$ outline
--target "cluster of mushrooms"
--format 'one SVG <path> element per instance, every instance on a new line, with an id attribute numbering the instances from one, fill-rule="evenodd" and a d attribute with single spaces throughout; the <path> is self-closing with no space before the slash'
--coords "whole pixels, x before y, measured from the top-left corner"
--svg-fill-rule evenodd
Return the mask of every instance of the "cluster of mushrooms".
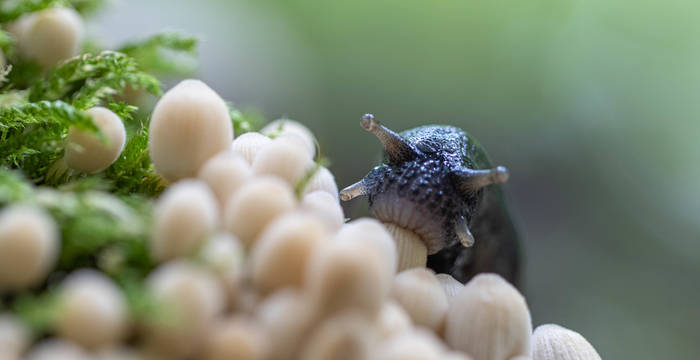
<path id="1" fill-rule="evenodd" d="M 107 276 L 94 269 L 82 269 L 68 275 L 58 288 L 59 308 L 51 337 L 32 344 L 23 323 L 10 313 L 0 314 L 0 359 L 46 360 L 51 359 L 271 359 L 366 359 L 370 360 L 445 359 L 508 360 L 600 359 L 593 347 L 580 334 L 556 325 L 542 325 L 534 331 L 525 298 L 509 283 L 496 274 L 480 274 L 464 285 L 446 274 L 439 274 L 401 258 L 392 235 L 382 223 L 367 217 L 346 222 L 339 200 L 337 186 L 331 171 L 315 163 L 316 147 L 312 133 L 300 123 L 286 119 L 274 121 L 259 132 L 245 133 L 235 138 L 227 106 L 216 92 L 199 80 L 184 80 L 166 93 L 155 106 L 149 128 L 149 149 L 153 165 L 169 186 L 156 202 L 149 250 L 159 265 L 146 279 L 146 288 L 166 316 L 138 322 L 131 319 L 122 290 Z M 52 218 L 39 209 L 15 205 L 0 212 L 0 292 L 24 290 L 45 280 L 60 253 L 60 235 Z M 118 116 L 103 107 L 87 111 L 108 140 L 96 139 L 96 135 L 72 129 L 67 139 L 66 155 L 56 170 L 94 172 L 107 168 L 118 157 L 124 145 L 125 130 Z"/>

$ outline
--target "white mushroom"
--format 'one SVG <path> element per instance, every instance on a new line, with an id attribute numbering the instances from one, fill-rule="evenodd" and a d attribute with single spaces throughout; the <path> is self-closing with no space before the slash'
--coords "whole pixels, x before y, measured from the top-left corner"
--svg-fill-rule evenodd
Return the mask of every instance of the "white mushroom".
<path id="1" fill-rule="evenodd" d="M 576 332 L 554 324 L 545 324 L 536 328 L 532 337 L 532 360 L 600 360 L 601 358 L 594 348 L 583 336 Z"/>
<path id="2" fill-rule="evenodd" d="M 207 183 L 216 197 L 219 204 L 220 209 L 223 209 L 227 201 L 236 190 L 246 182 L 252 178 L 253 173 L 251 167 L 244 158 L 231 151 L 227 151 L 217 155 L 206 161 L 198 173 L 198 178 Z"/>
<path id="3" fill-rule="evenodd" d="M 339 199 L 338 188 L 333 175 L 326 167 L 320 166 L 314 174 L 304 189 L 304 194 L 306 194 L 317 191 L 323 191 L 328 193 L 333 196 L 337 203 Z"/>
<path id="4" fill-rule="evenodd" d="M 387 340 L 404 332 L 411 330 L 413 326 L 411 319 L 404 309 L 394 301 L 389 300 L 384 303 L 375 321 L 378 334 L 381 340 Z"/>
<path id="5" fill-rule="evenodd" d="M 391 294 L 392 298 L 400 304 L 406 311 L 416 325 L 423 326 L 434 331 L 438 331 L 442 326 L 448 308 L 448 304 L 446 296 L 441 287 L 432 270 L 424 268 L 414 268 L 403 271 L 394 278 Z"/>
<path id="6" fill-rule="evenodd" d="M 269 344 L 266 335 L 260 325 L 253 320 L 240 316 L 235 316 L 230 318 L 217 321 L 211 329 L 207 340 L 205 346 L 203 359 L 210 360 L 262 360 L 267 358 L 268 349 L 275 345 L 270 343 Z"/>
<path id="7" fill-rule="evenodd" d="M 60 249 L 60 242 L 58 229 L 53 219 L 43 211 L 37 208 L 23 205 L 8 206 L 0 212 L 0 290 L 19 290 L 34 286 L 43 281 L 56 262 Z"/>
<path id="8" fill-rule="evenodd" d="M 113 281 L 104 275 L 94 270 L 80 270 L 73 273 L 61 284 L 59 305 L 56 322 L 57 333 L 62 337 L 73 341 L 87 348 L 95 348 L 115 344 L 127 335 L 129 319 L 126 301 L 119 289 Z"/>
<path id="9" fill-rule="evenodd" d="M 284 180 L 293 187 L 297 185 L 304 177 L 307 173 L 313 169 L 314 164 L 312 159 L 305 150 L 304 146 L 282 139 L 276 139 L 264 147 L 257 153 L 252 166 L 254 172 L 258 175 L 269 175 L 278 177 Z"/>
<path id="10" fill-rule="evenodd" d="M 65 157 L 66 165 L 72 169 L 88 173 L 94 173 L 105 169 L 115 162 L 119 157 L 125 145 L 126 137 L 126 131 L 122 121 L 116 114 L 107 108 L 99 107 L 95 107 L 86 111 L 86 114 L 90 116 L 99 130 L 104 135 L 104 139 L 99 137 L 98 134 L 85 131 L 72 127 L 69 130 L 66 138 Z"/>
<path id="11" fill-rule="evenodd" d="M 237 137 L 233 140 L 231 148 L 233 152 L 241 155 L 251 166 L 257 154 L 261 149 L 272 141 L 269 137 L 256 132 L 248 132 Z"/>
<path id="12" fill-rule="evenodd" d="M 463 284 L 455 279 L 449 274 L 444 274 L 442 273 L 435 276 L 439 282 L 446 296 L 447 302 L 451 305 L 456 295 L 464 286 Z"/>
<path id="13" fill-rule="evenodd" d="M 44 340 L 31 348 L 26 358 L 28 360 L 87 360 L 91 359 L 88 353 L 77 345 L 67 340 L 50 339 Z"/>
<path id="14" fill-rule="evenodd" d="M 230 300 L 236 295 L 244 269 L 244 248 L 242 243 L 235 237 L 227 233 L 217 233 L 208 239 L 199 252 L 199 257 L 203 264 L 218 277 Z"/>
<path id="15" fill-rule="evenodd" d="M 217 93 L 201 81 L 189 79 L 181 82 L 164 94 L 154 108 L 149 127 L 149 147 L 151 159 L 158 173 L 168 180 L 173 181 L 187 177 L 194 177 L 202 165 L 211 157 L 230 148 L 233 138 L 233 128 L 226 103 Z"/>
<path id="16" fill-rule="evenodd" d="M 218 208 L 215 198 L 209 189 L 203 182 L 196 180 L 185 180 L 177 183 L 166 190 L 157 201 L 154 211 L 154 229 L 150 243 L 151 254 L 158 261 L 163 261 L 191 254 L 206 241 L 208 236 L 214 231 L 218 220 Z"/>
<path id="17" fill-rule="evenodd" d="M 20 356 L 28 346 L 30 341 L 30 336 L 29 331 L 22 321 L 14 315 L 8 312 L 9 313 L 0 313 L 0 359 L 8 359 L 12 360 L 21 358 Z"/>
<path id="18" fill-rule="evenodd" d="M 283 118 L 274 121 L 263 127 L 260 132 L 265 135 L 270 136 L 274 138 L 289 135 L 297 136 L 302 141 L 307 152 L 312 158 L 315 153 L 315 140 L 312 132 L 304 125 L 296 121 L 289 119 Z"/>
<path id="19" fill-rule="evenodd" d="M 378 346 L 376 360 L 440 360 L 444 359 L 444 348 L 437 338 L 429 332 L 414 330 L 404 332 L 390 339 L 386 342 Z"/>
<path id="20" fill-rule="evenodd" d="M 317 217 L 331 231 L 337 231 L 345 223 L 345 218 L 342 207 L 339 204 L 337 199 L 325 191 L 317 190 L 304 195 L 301 202 L 301 209 Z"/>
<path id="21" fill-rule="evenodd" d="M 10 29 L 17 39 L 17 46 L 21 55 L 25 57 L 36 61 L 45 68 L 51 67 L 66 59 L 73 57 L 79 53 L 84 33 L 84 27 L 81 17 L 75 10 L 68 8 L 48 8 L 37 12 L 26 15 L 16 21 Z"/>
<path id="22" fill-rule="evenodd" d="M 376 336 L 373 326 L 364 315 L 354 312 L 346 312 L 334 316 L 326 320 L 310 335 L 302 349 L 300 359 L 307 360 L 344 359 L 369 360 L 372 359 L 372 349 Z"/>
<path id="23" fill-rule="evenodd" d="M 303 339 L 307 336 L 314 322 L 314 314 L 312 308 L 302 292 L 292 288 L 288 288 L 275 292 L 263 301 L 257 310 L 257 317 L 260 321 L 271 344 L 269 356 L 273 360 L 295 359 Z"/>

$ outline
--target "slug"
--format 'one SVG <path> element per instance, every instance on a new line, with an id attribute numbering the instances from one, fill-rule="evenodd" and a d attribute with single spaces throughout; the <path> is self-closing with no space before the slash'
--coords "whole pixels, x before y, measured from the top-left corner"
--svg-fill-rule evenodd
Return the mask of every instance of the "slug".
<path id="1" fill-rule="evenodd" d="M 361 126 L 376 136 L 384 146 L 383 163 L 370 171 L 363 179 L 339 192 L 343 202 L 362 195 L 367 195 L 371 214 L 386 225 L 396 226 L 414 233 L 423 243 L 427 249 L 427 266 L 438 273 L 448 273 L 464 284 L 475 275 L 484 272 L 497 273 L 513 284 L 518 284 L 519 266 L 518 235 L 507 210 L 500 184 L 506 182 L 510 174 L 504 166 L 492 167 L 485 150 L 472 136 L 456 127 L 429 125 L 407 130 L 398 134 L 380 124 L 371 114 L 365 114 L 361 121 Z"/>

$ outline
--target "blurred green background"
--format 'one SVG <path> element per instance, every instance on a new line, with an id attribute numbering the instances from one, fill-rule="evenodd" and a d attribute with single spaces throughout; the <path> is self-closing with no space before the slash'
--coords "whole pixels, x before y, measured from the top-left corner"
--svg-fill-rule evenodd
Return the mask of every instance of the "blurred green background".
<path id="1" fill-rule="evenodd" d="M 113 43 L 165 29 L 181 30 L 201 37 L 201 69 L 197 75 L 237 106 L 259 109 L 269 120 L 285 115 L 306 123 L 316 134 L 341 188 L 360 178 L 376 163 L 380 149 L 378 142 L 358 126 L 360 115 L 369 111 L 395 131 L 429 123 L 452 124 L 473 133 L 487 148 L 494 163 L 506 165 L 513 175 L 506 187 L 512 210 L 523 236 L 526 261 L 524 290 L 536 325 L 554 322 L 581 332 L 606 359 L 692 359 L 700 352 L 700 191 L 700 36 L 700 3 L 691 1 L 553 0 L 391 0 L 295 0 L 215 1 L 121 0 L 93 21 L 91 33 Z M 356 217 L 366 211 L 365 200 L 354 200 L 346 210 Z"/>

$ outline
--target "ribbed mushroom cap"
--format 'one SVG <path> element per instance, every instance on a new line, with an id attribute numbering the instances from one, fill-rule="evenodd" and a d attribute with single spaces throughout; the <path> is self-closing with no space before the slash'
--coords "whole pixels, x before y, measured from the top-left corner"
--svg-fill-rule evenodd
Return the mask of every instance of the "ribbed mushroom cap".
<path id="1" fill-rule="evenodd" d="M 337 199 L 325 191 L 317 190 L 304 195 L 301 202 L 301 210 L 308 212 L 319 219 L 330 231 L 335 232 L 344 224 L 345 218 L 342 207 L 340 205 Z"/>
<path id="2" fill-rule="evenodd" d="M 497 274 L 479 274 L 467 283 L 465 287 L 458 292 L 448 310 L 445 332 L 446 341 L 452 348 L 469 354 L 476 360 L 500 360 L 530 353 L 530 340 L 532 329 L 530 314 L 524 298 L 514 287 Z"/>
<path id="3" fill-rule="evenodd" d="M 75 10 L 67 8 L 49 8 L 27 15 L 24 19 L 20 19 L 17 29 L 18 49 L 23 56 L 34 60 L 46 68 L 53 66 L 78 54 L 82 43 L 84 28 L 81 17 Z"/>
<path id="4" fill-rule="evenodd" d="M 456 295 L 465 285 L 455 279 L 449 274 L 442 274 L 442 273 L 435 276 L 439 282 L 446 296 L 448 304 L 451 305 Z"/>
<path id="5" fill-rule="evenodd" d="M 397 256 L 395 244 L 391 236 L 384 226 L 376 220 L 371 218 L 360 218 L 345 224 L 334 237 L 334 241 L 359 242 L 364 243 L 374 248 L 379 252 L 382 262 L 385 267 L 384 272 L 385 279 L 390 283 L 397 269 Z"/>
<path id="6" fill-rule="evenodd" d="M 207 360 L 261 360 L 267 358 L 268 349 L 274 345 L 269 343 L 265 333 L 260 325 L 251 319 L 240 316 L 233 317 L 219 320 L 211 327 L 205 345 L 203 358 Z"/>
<path id="7" fill-rule="evenodd" d="M 533 334 L 532 341 L 532 360 L 593 360 L 601 358 L 594 348 L 583 336 L 578 333 L 555 324 L 545 324 L 536 328 Z"/>
<path id="8" fill-rule="evenodd" d="M 328 237 L 323 224 L 314 216 L 298 212 L 293 212 L 281 216 L 269 224 L 256 242 L 252 249 L 250 260 L 253 284 L 261 293 L 265 294 L 281 288 L 290 286 L 301 287 L 307 265 L 311 256 L 318 246 Z"/>
<path id="9" fill-rule="evenodd" d="M 305 343 L 301 352 L 300 360 L 313 360 L 340 359 L 355 360 L 372 359 L 372 349 L 376 336 L 373 328 L 367 317 L 360 313 L 350 311 L 336 315 L 327 319 L 314 330 Z"/>
<path id="10" fill-rule="evenodd" d="M 338 189 L 335 179 L 333 175 L 326 167 L 320 166 L 304 189 L 304 194 L 306 194 L 317 191 L 323 191 L 328 193 L 333 196 L 336 202 L 340 201 L 339 200 Z"/>
<path id="11" fill-rule="evenodd" d="M 126 139 L 126 131 L 122 120 L 113 112 L 107 108 L 99 107 L 94 107 L 86 111 L 105 138 L 101 139 L 98 134 L 88 132 L 72 127 L 69 130 L 66 138 L 65 157 L 66 165 L 72 169 L 88 173 L 93 173 L 98 172 L 107 168 L 118 159 L 125 145 Z"/>
<path id="12" fill-rule="evenodd" d="M 149 275 L 147 279 L 147 284 L 149 292 L 162 306 L 167 319 L 153 320 L 145 324 L 144 339 L 150 349 L 167 358 L 174 359 L 189 358 L 199 350 L 206 335 L 206 331 L 213 323 L 215 319 L 223 310 L 225 301 L 224 294 L 216 278 L 210 273 L 188 262 L 180 260 L 162 265 Z"/>
<path id="13" fill-rule="evenodd" d="M 59 232 L 53 219 L 41 209 L 23 205 L 6 206 L 0 213 L 0 290 L 20 290 L 36 285 L 42 281 L 53 267 L 59 254 L 60 248 Z"/>
<path id="14" fill-rule="evenodd" d="M 261 177 L 245 184 L 227 201 L 223 218 L 225 229 L 239 239 L 247 246 L 251 246 L 263 230 L 265 226 L 277 217 L 292 210 L 296 205 L 296 200 L 289 184 L 280 179 L 272 177 Z"/>
<path id="15" fill-rule="evenodd" d="M 391 297 L 403 307 L 416 325 L 423 326 L 434 331 L 438 331 L 442 326 L 448 307 L 447 299 L 433 271 L 425 268 L 413 268 L 399 273 L 394 279 L 391 293 Z"/>
<path id="16" fill-rule="evenodd" d="M 44 340 L 32 347 L 26 357 L 27 360 L 87 360 L 91 359 L 88 353 L 77 345 L 67 340 L 50 339 Z"/>
<path id="17" fill-rule="evenodd" d="M 226 151 L 215 156 L 206 161 L 198 173 L 198 178 L 206 182 L 216 197 L 219 204 L 219 208 L 223 210 L 227 201 L 235 191 L 252 178 L 253 174 L 252 169 L 246 160 L 232 151 Z"/>
<path id="18" fill-rule="evenodd" d="M 56 321 L 56 330 L 60 336 L 73 341 L 87 348 L 95 348 L 115 344 L 124 338 L 127 334 L 129 322 L 129 316 L 126 301 L 120 290 L 111 279 L 97 271 L 84 269 L 75 272 L 68 276 L 60 286 L 60 303 Z"/>
<path id="19" fill-rule="evenodd" d="M 302 145 L 282 139 L 275 139 L 269 144 L 262 148 L 257 154 L 253 162 L 252 167 L 255 174 L 260 175 L 268 175 L 277 177 L 284 180 L 294 188 L 314 166 L 313 160 Z"/>
<path id="20" fill-rule="evenodd" d="M 274 121 L 263 127 L 260 132 L 265 135 L 270 136 L 274 138 L 286 135 L 291 135 L 298 136 L 303 142 L 307 152 L 313 157 L 315 153 L 315 140 L 312 132 L 304 125 L 294 120 L 282 118 Z"/>
<path id="21" fill-rule="evenodd" d="M 257 132 L 248 132 L 237 137 L 233 140 L 231 148 L 233 152 L 241 155 L 251 166 L 258 152 L 272 141 L 270 138 Z"/>
<path id="22" fill-rule="evenodd" d="M 184 180 L 173 185 L 166 190 L 157 201 L 154 211 L 154 229 L 150 243 L 151 253 L 156 260 L 163 261 L 191 254 L 206 241 L 207 237 L 214 231 L 218 221 L 218 207 L 215 197 L 204 182 L 197 180 Z"/>
<path id="23" fill-rule="evenodd" d="M 158 173 L 168 180 L 173 181 L 188 177 L 194 177 L 203 164 L 211 157 L 230 148 L 233 140 L 233 129 L 227 106 L 217 93 L 201 81 L 189 79 L 181 82 L 165 93 L 155 106 L 152 115 L 149 127 L 149 148 L 151 159 Z"/>

